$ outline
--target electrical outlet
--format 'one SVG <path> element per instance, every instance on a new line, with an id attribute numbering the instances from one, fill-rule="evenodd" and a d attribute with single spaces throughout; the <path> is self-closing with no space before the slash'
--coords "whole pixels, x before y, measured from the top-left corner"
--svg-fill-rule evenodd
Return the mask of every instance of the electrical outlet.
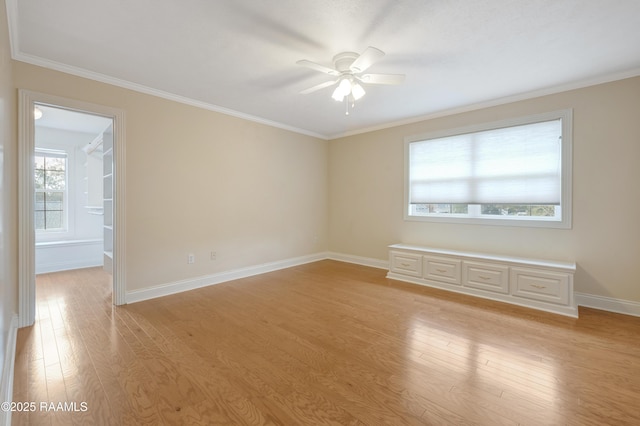
<path id="1" fill-rule="evenodd" d="M 217 256 L 217 253 L 215 251 L 211 251 L 210 258 L 212 261 L 216 260 Z"/>
<path id="2" fill-rule="evenodd" d="M 194 264 L 195 262 L 195 255 L 193 254 L 189 254 L 188 257 L 188 264 Z"/>

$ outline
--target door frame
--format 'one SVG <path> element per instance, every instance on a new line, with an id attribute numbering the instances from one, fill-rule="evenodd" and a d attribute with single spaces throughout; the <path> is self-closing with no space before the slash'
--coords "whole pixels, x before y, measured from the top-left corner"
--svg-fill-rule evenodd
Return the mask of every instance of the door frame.
<path id="1" fill-rule="evenodd" d="M 113 246 L 112 297 L 114 305 L 126 304 L 125 245 L 125 115 L 124 110 L 27 90 L 19 89 L 18 130 L 19 159 L 18 164 L 18 305 L 19 328 L 35 324 L 35 240 L 34 217 L 34 182 L 35 122 L 33 112 L 36 104 L 44 105 L 102 116 L 112 119 L 114 136 L 113 153 Z"/>

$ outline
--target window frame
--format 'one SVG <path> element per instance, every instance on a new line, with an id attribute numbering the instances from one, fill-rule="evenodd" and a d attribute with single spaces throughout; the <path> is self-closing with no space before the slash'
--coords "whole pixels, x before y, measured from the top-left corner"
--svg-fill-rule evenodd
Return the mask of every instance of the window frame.
<path id="1" fill-rule="evenodd" d="M 46 189 L 40 190 L 34 188 L 34 202 L 36 194 L 40 192 L 44 193 L 49 192 L 63 192 L 63 197 L 62 218 L 63 224 L 62 228 L 42 229 L 35 228 L 35 216 L 34 219 L 34 229 L 39 241 L 44 237 L 55 238 L 60 238 L 67 235 L 71 232 L 71 227 L 70 203 L 71 193 L 69 185 L 70 177 L 70 166 L 73 160 L 70 152 L 66 149 L 59 149 L 38 147 L 34 149 L 34 182 L 35 180 L 35 156 L 52 157 L 65 158 L 65 181 L 64 190 L 59 190 L 47 191 Z M 34 204 L 34 215 L 36 211 Z"/>
<path id="2" fill-rule="evenodd" d="M 447 129 L 405 137 L 404 144 L 404 221 L 411 221 L 485 225 L 571 229 L 572 225 L 572 126 L 573 113 L 572 109 L 565 109 L 555 111 L 525 116 L 455 128 Z M 561 119 L 562 127 L 561 165 L 561 191 L 560 220 L 536 218 L 524 218 L 520 216 L 474 216 L 455 214 L 410 215 L 409 193 L 410 187 L 410 143 L 496 129 Z"/>

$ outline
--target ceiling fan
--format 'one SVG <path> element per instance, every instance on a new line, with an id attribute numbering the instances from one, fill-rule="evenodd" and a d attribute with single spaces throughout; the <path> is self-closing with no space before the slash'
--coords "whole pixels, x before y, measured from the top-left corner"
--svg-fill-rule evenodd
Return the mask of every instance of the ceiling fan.
<path id="1" fill-rule="evenodd" d="M 340 53 L 334 56 L 333 61 L 334 67 L 332 68 L 307 60 L 301 60 L 296 62 L 297 64 L 329 75 L 336 78 L 301 91 L 300 94 L 308 94 L 330 86 L 337 85 L 331 97 L 340 102 L 346 99 L 353 105 L 354 102 L 364 96 L 365 90 L 359 83 L 381 85 L 395 85 L 400 84 L 405 80 L 405 75 L 399 74 L 363 74 L 367 69 L 377 61 L 383 57 L 385 53 L 379 49 L 369 46 L 363 53 L 359 55 L 353 52 L 346 52 Z"/>

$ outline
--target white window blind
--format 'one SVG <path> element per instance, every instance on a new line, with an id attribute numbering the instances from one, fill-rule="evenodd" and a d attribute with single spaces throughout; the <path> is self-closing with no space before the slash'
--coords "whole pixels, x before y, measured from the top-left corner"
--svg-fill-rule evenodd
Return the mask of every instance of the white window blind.
<path id="1" fill-rule="evenodd" d="M 454 204 L 561 204 L 562 163 L 562 119 L 547 121 L 413 142 L 409 143 L 409 204 L 449 203 Z"/>

